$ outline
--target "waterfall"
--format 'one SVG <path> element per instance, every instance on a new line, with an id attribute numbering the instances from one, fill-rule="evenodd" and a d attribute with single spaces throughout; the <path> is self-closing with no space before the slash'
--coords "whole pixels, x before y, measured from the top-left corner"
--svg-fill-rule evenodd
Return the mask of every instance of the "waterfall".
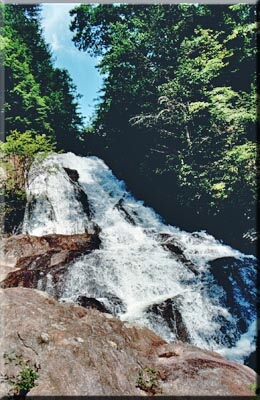
<path id="1" fill-rule="evenodd" d="M 61 301 L 76 301 L 79 296 L 93 297 L 101 302 L 122 320 L 146 326 L 155 331 L 168 341 L 176 342 L 184 334 L 189 342 L 200 347 L 217 351 L 231 359 L 241 362 L 255 349 L 256 291 L 256 259 L 252 256 L 246 255 L 222 243 L 204 231 L 190 233 L 164 223 L 158 214 L 127 192 L 124 182 L 117 179 L 101 159 L 94 157 L 80 157 L 70 153 L 51 156 L 39 165 L 34 165 L 31 169 L 28 180 L 27 195 L 28 199 L 22 232 L 39 236 L 49 233 L 69 234 L 89 231 L 98 224 L 100 231 L 101 247 L 87 255 L 82 256 L 70 264 L 67 271 Z M 89 204 L 89 213 L 87 213 L 79 193 L 84 193 Z M 73 182 L 66 169 L 77 171 L 78 179 Z M 183 328 L 182 334 L 174 326 L 173 314 Z M 169 317 L 168 312 L 174 313 Z"/>

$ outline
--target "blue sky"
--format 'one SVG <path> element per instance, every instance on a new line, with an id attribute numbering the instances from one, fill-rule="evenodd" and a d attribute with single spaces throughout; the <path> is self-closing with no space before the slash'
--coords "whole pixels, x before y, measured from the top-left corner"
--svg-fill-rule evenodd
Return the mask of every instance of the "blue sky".
<path id="1" fill-rule="evenodd" d="M 68 11 L 78 5 L 77 3 L 42 3 L 42 25 L 46 42 L 50 44 L 55 62 L 55 67 L 64 68 L 68 70 L 72 79 L 77 88 L 77 92 L 84 96 L 79 101 L 81 113 L 86 117 L 85 122 L 86 124 L 94 111 L 95 101 L 93 100 L 99 96 L 98 92 L 102 84 L 102 79 L 95 67 L 97 60 L 91 57 L 85 52 L 79 51 L 74 45 L 71 39 L 72 39 L 73 33 L 69 30 L 69 26 L 71 18 Z"/>

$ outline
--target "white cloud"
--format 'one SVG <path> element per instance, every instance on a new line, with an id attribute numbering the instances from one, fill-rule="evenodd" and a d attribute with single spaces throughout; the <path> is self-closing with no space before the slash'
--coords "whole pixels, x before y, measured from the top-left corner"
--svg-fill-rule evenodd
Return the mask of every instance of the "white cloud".
<path id="1" fill-rule="evenodd" d="M 51 40 L 50 42 L 52 50 L 55 51 L 60 50 L 62 48 L 60 44 L 59 43 L 57 36 L 54 32 L 51 36 Z"/>
<path id="2" fill-rule="evenodd" d="M 43 3 L 41 15 L 42 19 L 42 26 L 45 40 L 51 47 L 51 51 L 53 55 L 54 65 L 59 68 L 63 68 L 67 69 L 77 87 L 79 93 L 83 95 L 83 98 L 79 99 L 79 102 L 83 115 L 88 116 L 92 114 L 94 109 L 94 100 L 98 95 L 98 91 L 101 86 L 102 80 L 98 72 L 95 68 L 96 63 L 101 59 L 97 58 L 91 58 L 86 52 L 82 52 L 77 49 L 72 41 L 73 34 L 69 29 L 71 18 L 69 14 L 69 11 L 81 3 Z"/>
<path id="3" fill-rule="evenodd" d="M 72 38 L 72 34 L 69 29 L 69 26 L 71 19 L 69 12 L 71 9 L 78 5 L 78 3 L 46 3 L 42 5 L 42 26 L 44 31 L 44 35 L 47 42 L 51 45 L 51 49 L 54 51 L 63 49 L 64 50 L 70 47 L 74 46 L 71 40 Z"/>

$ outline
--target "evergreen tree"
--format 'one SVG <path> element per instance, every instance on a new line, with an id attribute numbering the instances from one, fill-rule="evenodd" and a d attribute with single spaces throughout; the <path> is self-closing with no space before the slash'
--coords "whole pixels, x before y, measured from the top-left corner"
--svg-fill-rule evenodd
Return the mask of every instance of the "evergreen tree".
<path id="1" fill-rule="evenodd" d="M 82 127 L 82 118 L 78 111 L 76 88 L 66 70 L 62 70 L 54 67 L 51 53 L 48 45 L 43 38 L 40 17 L 41 5 L 6 5 L 1 7 L 1 13 L 4 20 L 4 26 L 1 31 L 2 57 L 5 69 L 5 108 L 6 134 L 15 129 L 21 132 L 28 130 L 37 133 L 44 133 L 54 136 L 57 142 L 58 149 L 71 149 L 76 143 Z"/>
<path id="2" fill-rule="evenodd" d="M 255 225 L 256 180 L 256 41 L 257 35 L 256 6 L 247 4 L 225 5 L 127 5 L 115 4 L 111 5 L 82 5 L 73 9 L 71 28 L 74 32 L 74 42 L 78 48 L 102 59 L 98 68 L 104 76 L 104 85 L 92 130 L 87 138 L 89 142 L 130 185 L 140 196 L 144 197 L 173 223 L 182 224 L 189 229 L 201 227 L 214 216 L 225 218 L 234 217 L 241 233 Z"/>
<path id="3" fill-rule="evenodd" d="M 0 5 L 0 56 L 4 71 L 5 82 L 4 93 L 1 93 L 2 105 L 1 114 L 5 121 L 5 142 L 0 143 L 0 156 L 1 166 L 6 172 L 4 180 L 0 182 L 1 194 L 5 201 L 1 203 L 0 212 L 0 217 L 5 219 L 5 230 L 10 232 L 17 228 L 22 219 L 26 200 L 24 188 L 29 168 L 34 159 L 40 153 L 45 155 L 54 150 L 75 150 L 82 127 L 82 118 L 78 111 L 78 107 L 76 89 L 68 72 L 54 67 L 51 53 L 48 45 L 43 38 L 40 17 L 41 5 Z"/>

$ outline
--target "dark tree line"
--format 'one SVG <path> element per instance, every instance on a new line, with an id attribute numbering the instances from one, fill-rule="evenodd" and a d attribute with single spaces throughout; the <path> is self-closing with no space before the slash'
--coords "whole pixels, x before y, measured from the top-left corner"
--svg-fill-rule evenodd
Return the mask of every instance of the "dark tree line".
<path id="1" fill-rule="evenodd" d="M 86 130 L 86 150 L 102 156 L 120 177 L 124 178 L 133 192 L 153 206 L 173 224 L 178 224 L 187 229 L 198 229 L 205 228 L 235 245 L 241 245 L 240 238 L 250 232 L 254 236 L 256 212 L 256 125 L 257 121 L 256 72 L 257 9 L 255 5 L 242 4 L 228 5 L 127 5 L 121 4 L 101 5 L 82 5 L 71 11 L 71 29 L 74 33 L 74 43 L 79 49 L 101 58 L 98 68 L 105 78 L 93 125 Z"/>

